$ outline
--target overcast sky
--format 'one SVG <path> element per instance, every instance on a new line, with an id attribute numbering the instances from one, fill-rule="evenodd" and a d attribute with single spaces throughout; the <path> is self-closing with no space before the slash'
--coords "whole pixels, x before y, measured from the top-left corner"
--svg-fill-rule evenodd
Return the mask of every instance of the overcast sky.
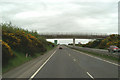
<path id="1" fill-rule="evenodd" d="M 35 0 L 37 1 L 33 0 L 1 0 L 0 3 L 0 18 L 3 20 L 0 22 L 7 22 L 11 21 L 13 24 L 25 29 L 32 30 L 36 30 L 41 33 L 42 32 L 78 32 L 83 33 L 81 32 L 87 33 L 85 32 L 92 33 L 90 32 L 95 33 L 118 33 L 118 1 L 120 0 Z"/>

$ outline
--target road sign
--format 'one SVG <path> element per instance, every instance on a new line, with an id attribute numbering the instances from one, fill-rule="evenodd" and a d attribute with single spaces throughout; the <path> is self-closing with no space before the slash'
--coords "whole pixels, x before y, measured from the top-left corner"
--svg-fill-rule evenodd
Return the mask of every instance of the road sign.
<path id="1" fill-rule="evenodd" d="M 54 44 L 57 45 L 57 40 L 54 40 Z"/>

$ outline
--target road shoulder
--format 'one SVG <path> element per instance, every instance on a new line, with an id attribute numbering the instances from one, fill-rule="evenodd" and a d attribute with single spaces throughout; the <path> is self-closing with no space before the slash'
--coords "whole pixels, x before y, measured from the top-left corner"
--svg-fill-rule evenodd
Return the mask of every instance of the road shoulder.
<path id="1" fill-rule="evenodd" d="M 32 76 L 30 75 L 33 75 L 36 70 L 44 63 L 47 59 L 57 48 L 58 47 L 54 48 L 55 49 L 51 50 L 43 55 L 38 57 L 34 59 L 29 61 L 30 62 L 26 62 L 26 63 L 21 65 L 21 66 L 14 68 L 16 69 L 11 70 L 8 72 L 2 75 L 3 78 L 28 78 Z"/>

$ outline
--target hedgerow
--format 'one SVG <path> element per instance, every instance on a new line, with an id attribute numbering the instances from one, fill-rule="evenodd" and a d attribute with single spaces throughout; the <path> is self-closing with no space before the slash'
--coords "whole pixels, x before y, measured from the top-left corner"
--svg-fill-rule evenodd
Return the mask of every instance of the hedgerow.
<path id="1" fill-rule="evenodd" d="M 3 52 L 2 56 L 3 60 L 2 61 L 2 65 L 4 66 L 8 63 L 10 59 L 14 57 L 15 55 L 14 56 L 10 46 L 5 42 L 1 40 L 0 41 L 1 43 L 2 41 L 2 54 Z"/>
<path id="2" fill-rule="evenodd" d="M 97 48 L 106 49 L 110 46 L 113 45 L 120 47 L 120 35 L 116 34 L 111 34 L 110 36 L 104 39 L 99 39 L 92 41 L 88 42 L 88 43 L 83 45 L 83 47 Z"/>
<path id="3" fill-rule="evenodd" d="M 12 50 L 15 51 L 22 53 L 25 55 L 28 54 L 32 57 L 34 57 L 34 56 L 36 53 L 43 54 L 43 52 L 47 51 L 47 47 L 51 47 L 51 44 L 53 48 L 55 46 L 53 46 L 54 44 L 47 42 L 45 38 L 41 37 L 36 31 L 31 31 L 30 33 L 30 31 L 19 28 L 17 26 L 13 26 L 10 22 L 9 24 L 6 23 L 2 24 L 4 23 L 0 24 L 0 27 L 2 27 L 2 47 L 3 53 L 2 51 L 3 57 L 2 56 L 3 60 L 3 65 L 6 65 L 10 59 L 11 59 L 16 56 L 14 54 L 12 51 Z"/>

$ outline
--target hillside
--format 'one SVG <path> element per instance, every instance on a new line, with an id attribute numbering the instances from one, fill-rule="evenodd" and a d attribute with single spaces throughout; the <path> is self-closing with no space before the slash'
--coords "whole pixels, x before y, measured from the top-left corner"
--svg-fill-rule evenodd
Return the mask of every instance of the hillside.
<path id="1" fill-rule="evenodd" d="M 5 72 L 27 61 L 31 60 L 31 59 L 41 55 L 50 49 L 52 49 L 54 46 L 54 44 L 50 42 L 47 42 L 45 38 L 41 37 L 37 32 L 33 31 L 30 32 L 30 31 L 19 28 L 15 26 L 13 26 L 10 22 L 9 24 L 5 23 L 6 24 L 0 24 L 0 27 L 2 27 L 2 40 L 0 40 L 1 43 L 2 41 L 2 62 L 3 72 Z"/>
<path id="2" fill-rule="evenodd" d="M 95 48 L 106 49 L 110 46 L 113 45 L 120 47 L 120 35 L 114 34 L 113 34 L 108 37 L 104 39 L 97 39 L 93 41 L 88 42 L 87 44 L 83 44 L 82 46 L 84 47 Z"/>

